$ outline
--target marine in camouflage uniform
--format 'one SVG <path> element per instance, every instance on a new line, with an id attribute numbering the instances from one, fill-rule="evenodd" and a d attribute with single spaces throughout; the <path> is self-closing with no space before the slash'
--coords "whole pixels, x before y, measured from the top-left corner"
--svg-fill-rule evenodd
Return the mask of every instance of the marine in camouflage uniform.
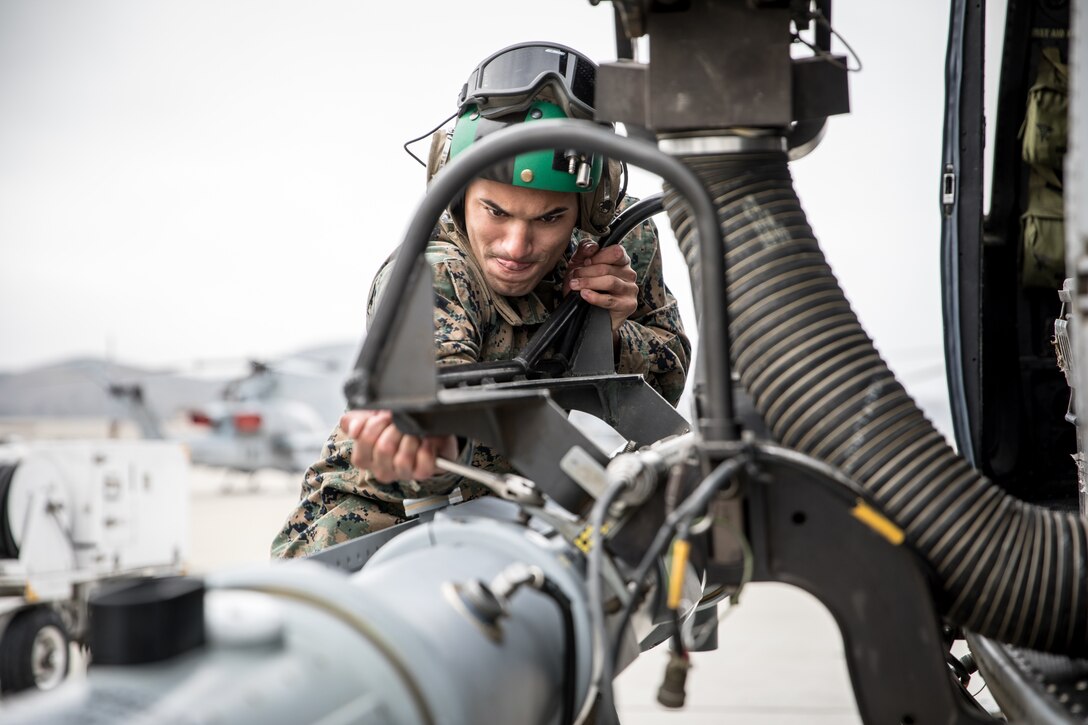
<path id="1" fill-rule="evenodd" d="M 513 359 L 562 300 L 562 285 L 570 253 L 528 295 L 506 298 L 490 290 L 466 240 L 446 216 L 425 253 L 435 275 L 435 339 L 437 364 L 453 364 Z M 272 543 L 273 557 L 305 556 L 327 547 L 405 521 L 404 500 L 459 491 L 464 500 L 488 493 L 483 486 L 448 473 L 430 479 L 382 483 L 350 463 L 353 441 L 337 426 L 328 440 L 322 457 L 305 473 L 299 504 Z M 615 359 L 617 374 L 639 374 L 674 406 L 683 392 L 689 362 L 690 344 L 684 333 L 676 302 L 664 283 L 656 227 L 648 221 L 627 235 L 622 242 L 638 279 L 638 308 L 619 328 Z M 500 473 L 512 471 L 508 462 L 486 446 L 468 444 L 462 452 L 462 461 Z M 392 263 L 388 260 L 376 277 L 368 303 L 368 317 L 373 313 Z M 577 229 L 573 235 L 569 252 L 592 237 Z"/>

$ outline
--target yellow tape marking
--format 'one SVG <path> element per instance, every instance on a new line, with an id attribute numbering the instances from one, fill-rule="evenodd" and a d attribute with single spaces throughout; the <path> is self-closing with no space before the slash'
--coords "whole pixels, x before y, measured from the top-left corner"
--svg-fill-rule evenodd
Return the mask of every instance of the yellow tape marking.
<path id="1" fill-rule="evenodd" d="M 690 549 L 690 543 L 685 539 L 680 539 L 674 542 L 669 584 L 667 607 L 674 610 L 679 608 L 685 571 Z"/>
<path id="2" fill-rule="evenodd" d="M 863 523 L 894 545 L 898 546 L 904 541 L 905 536 L 902 530 L 895 524 L 878 511 L 859 499 L 851 512 L 854 517 Z"/>
<path id="3" fill-rule="evenodd" d="M 593 526 L 587 525 L 573 541 L 574 545 L 584 553 L 588 554 L 593 542 Z M 608 521 L 601 528 L 601 536 L 605 536 L 610 529 L 611 525 Z"/>

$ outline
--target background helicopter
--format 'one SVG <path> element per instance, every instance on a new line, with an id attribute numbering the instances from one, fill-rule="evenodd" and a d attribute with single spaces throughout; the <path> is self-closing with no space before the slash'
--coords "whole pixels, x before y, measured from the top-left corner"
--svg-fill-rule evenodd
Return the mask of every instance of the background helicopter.
<path id="1" fill-rule="evenodd" d="M 342 408 L 340 387 L 353 347 L 331 347 L 270 361 L 253 359 L 246 361 L 247 373 L 222 383 L 215 400 L 171 406 L 157 401 L 155 392 L 169 386 L 161 377 L 142 382 L 108 384 L 107 391 L 117 405 L 119 415 L 135 423 L 143 437 L 151 439 L 179 439 L 188 446 L 191 462 L 196 465 L 222 468 L 248 474 L 251 487 L 257 486 L 256 473 L 268 469 L 297 474 L 305 470 L 317 457 Z M 166 418 L 172 406 L 172 418 Z"/>

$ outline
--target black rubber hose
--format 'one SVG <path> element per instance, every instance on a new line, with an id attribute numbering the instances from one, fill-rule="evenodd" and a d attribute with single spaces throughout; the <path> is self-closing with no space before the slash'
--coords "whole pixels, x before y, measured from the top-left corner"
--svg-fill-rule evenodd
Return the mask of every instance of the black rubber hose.
<path id="1" fill-rule="evenodd" d="M 541 326 L 514 359 L 522 361 L 527 370 L 531 370 L 539 363 L 542 356 L 562 333 L 565 344 L 559 347 L 567 346 L 567 337 L 578 338 L 584 325 L 585 312 L 589 305 L 580 295 L 568 292 L 560 305 Z M 599 240 L 599 248 L 604 248 L 618 243 L 631 231 L 654 215 L 663 211 L 663 193 L 657 193 L 635 203 L 621 212 L 611 223 L 609 232 Z"/>
<path id="2" fill-rule="evenodd" d="M 618 715 L 615 706 L 613 680 L 614 666 L 609 654 L 611 650 L 604 600 L 604 583 L 602 577 L 604 557 L 604 541 L 602 533 L 609 508 L 625 491 L 628 485 L 623 481 L 612 481 L 594 504 L 589 516 L 589 547 L 587 569 L 588 604 L 595 643 L 600 658 L 599 695 L 596 720 L 602 725 L 617 725 Z M 616 631 L 620 633 L 619 641 L 626 628 L 626 619 Z M 637 598 L 633 594 L 631 600 Z"/>
<path id="3" fill-rule="evenodd" d="M 577 642 L 571 601 L 562 588 L 553 581 L 546 577 L 540 590 L 555 602 L 563 621 L 564 644 L 563 679 L 560 725 L 573 725 L 575 720 L 576 698 Z"/>
<path id="4" fill-rule="evenodd" d="M 715 202 L 726 247 L 728 313 L 735 368 L 772 433 L 783 444 L 835 466 L 868 490 L 932 566 L 945 592 L 939 605 L 952 621 L 985 636 L 1030 648 L 1081 654 L 1088 651 L 1088 550 L 1085 527 L 1077 515 L 1034 507 L 1005 494 L 961 458 L 927 419 L 884 363 L 850 306 L 827 263 L 798 200 L 784 153 L 744 156 L 702 156 L 683 159 L 702 178 Z M 667 184 L 665 206 L 694 280 L 698 279 L 700 256 L 689 211 Z"/>

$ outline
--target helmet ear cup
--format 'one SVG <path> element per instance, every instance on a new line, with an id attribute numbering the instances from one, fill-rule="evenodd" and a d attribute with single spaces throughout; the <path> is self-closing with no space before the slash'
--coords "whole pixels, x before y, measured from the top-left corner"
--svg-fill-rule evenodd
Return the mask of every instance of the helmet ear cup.
<path id="1" fill-rule="evenodd" d="M 602 236 L 608 232 L 609 226 L 615 215 L 623 196 L 622 178 L 623 168 L 621 162 L 611 159 L 606 159 L 606 164 L 600 180 L 594 192 L 580 194 L 580 212 L 578 226 L 585 231 L 596 236 Z"/>
<path id="2" fill-rule="evenodd" d="M 431 141 L 426 168 L 428 185 L 437 173 L 447 162 L 449 158 L 450 144 L 452 134 L 444 129 L 438 129 L 431 135 Z"/>
<path id="3" fill-rule="evenodd" d="M 442 129 L 438 129 L 432 135 L 426 168 L 428 185 L 449 160 L 452 132 Z M 464 212 L 464 203 L 465 193 L 463 189 L 457 196 L 452 199 L 447 207 L 456 230 L 461 234 L 465 235 Z"/>

